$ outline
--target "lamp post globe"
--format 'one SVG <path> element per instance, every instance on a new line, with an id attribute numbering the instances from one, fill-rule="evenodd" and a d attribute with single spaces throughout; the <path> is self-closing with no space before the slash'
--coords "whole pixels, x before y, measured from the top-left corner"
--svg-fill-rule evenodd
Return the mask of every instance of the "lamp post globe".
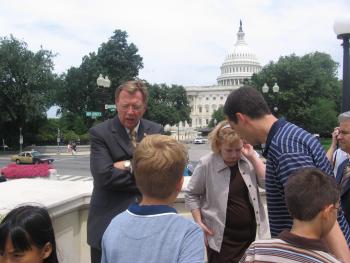
<path id="1" fill-rule="evenodd" d="M 104 79 L 102 75 L 103 74 L 99 74 L 99 76 L 96 81 L 96 82 L 98 86 L 102 86 L 103 88 L 104 84 Z"/>
<path id="2" fill-rule="evenodd" d="M 334 30 L 336 34 L 338 39 L 342 39 L 343 41 L 343 84 L 342 99 L 342 103 L 341 112 L 345 112 L 350 110 L 350 61 L 349 50 L 350 28 L 350 16 L 347 16 L 349 17 L 340 18 L 335 21 L 334 26 Z"/>
<path id="3" fill-rule="evenodd" d="M 279 87 L 276 82 L 273 87 L 272 88 L 272 89 L 274 93 L 278 93 L 279 91 Z"/>
<path id="4" fill-rule="evenodd" d="M 262 92 L 264 93 L 268 93 L 269 89 L 269 87 L 268 86 L 265 82 L 262 88 Z"/>

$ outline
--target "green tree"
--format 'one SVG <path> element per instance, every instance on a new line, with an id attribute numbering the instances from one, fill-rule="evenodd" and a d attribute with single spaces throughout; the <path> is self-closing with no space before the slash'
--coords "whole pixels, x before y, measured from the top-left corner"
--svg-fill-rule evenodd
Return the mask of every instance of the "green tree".
<path id="1" fill-rule="evenodd" d="M 142 58 L 138 53 L 137 47 L 132 43 L 127 42 L 128 34 L 124 31 L 116 30 L 113 35 L 106 43 L 102 43 L 98 49 L 97 53 L 93 52 L 83 57 L 81 65 L 77 68 L 73 67 L 68 70 L 66 74 L 62 76 L 64 83 L 57 93 L 58 104 L 61 108 L 61 112 L 67 112 L 78 115 L 83 117 L 85 125 L 88 129 L 93 123 L 93 120 L 85 118 L 85 111 L 96 111 L 103 112 L 102 120 L 108 117 L 114 115 L 104 109 L 104 104 L 114 104 L 114 92 L 116 87 L 126 80 L 134 79 L 138 74 L 140 69 L 143 67 Z M 96 80 L 100 74 L 110 77 L 111 83 L 111 87 L 107 88 L 97 87 Z"/>
<path id="2" fill-rule="evenodd" d="M 190 112 L 191 110 L 187 98 L 186 92 L 183 86 L 175 85 L 168 86 L 165 84 L 154 84 L 149 86 L 149 95 L 148 108 L 146 113 L 145 118 L 152 120 L 161 124 L 164 126 L 167 124 L 172 125 L 178 124 L 181 121 L 185 121 L 190 122 Z"/>
<path id="3" fill-rule="evenodd" d="M 223 110 L 223 106 L 220 107 L 212 113 L 212 116 L 208 126 L 210 127 L 214 127 L 215 126 L 214 121 L 215 119 L 217 124 L 218 123 L 224 120 L 225 120 L 225 116 Z"/>
<path id="4" fill-rule="evenodd" d="M 57 77 L 53 72 L 53 62 L 52 60 L 55 55 L 50 51 L 42 49 L 36 52 L 29 51 L 27 45 L 24 41 L 18 40 L 12 36 L 0 38 L 0 126 L 5 128 L 0 129 L 0 136 L 6 139 L 7 143 L 13 145 L 18 145 L 19 128 L 21 128 L 25 143 L 31 143 L 35 142 L 35 135 L 46 119 L 46 112 L 53 103 L 54 97 L 53 90 L 58 86 Z"/>
<path id="5" fill-rule="evenodd" d="M 336 124 L 336 116 L 339 110 L 340 92 L 340 83 L 336 77 L 338 64 L 327 54 L 318 52 L 314 52 L 301 57 L 294 55 L 282 57 L 275 63 L 271 62 L 263 68 L 261 72 L 252 76 L 252 84 L 260 90 L 265 82 L 271 88 L 276 81 L 280 88 L 280 92 L 276 94 L 269 93 L 264 95 L 269 105 L 273 108 L 274 104 L 278 106 L 278 116 L 283 116 L 288 120 L 302 127 L 311 132 L 318 133 L 330 132 Z"/>

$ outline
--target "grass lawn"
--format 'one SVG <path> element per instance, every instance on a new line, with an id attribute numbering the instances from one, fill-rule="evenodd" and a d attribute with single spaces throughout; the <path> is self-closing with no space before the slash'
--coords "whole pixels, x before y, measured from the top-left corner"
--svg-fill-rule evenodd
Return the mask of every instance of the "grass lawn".
<path id="1" fill-rule="evenodd" d="M 328 150 L 331 144 L 332 140 L 332 138 L 320 138 L 320 141 L 326 152 Z"/>

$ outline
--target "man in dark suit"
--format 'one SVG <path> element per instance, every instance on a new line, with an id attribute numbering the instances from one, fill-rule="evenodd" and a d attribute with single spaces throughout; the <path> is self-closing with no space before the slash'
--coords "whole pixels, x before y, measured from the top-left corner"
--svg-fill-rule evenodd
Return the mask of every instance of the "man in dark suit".
<path id="1" fill-rule="evenodd" d="M 91 248 L 91 262 L 96 263 L 101 261 L 101 240 L 104 232 L 112 219 L 118 214 L 126 210 L 131 203 L 135 202 L 141 196 L 139 190 L 137 189 L 132 171 L 131 162 L 134 148 L 136 143 L 141 141 L 143 137 L 149 134 L 163 133 L 163 127 L 156 123 L 141 118 L 146 110 L 148 94 L 145 85 L 139 81 L 128 81 L 117 88 L 115 94 L 115 102 L 117 109 L 117 116 L 95 126 L 90 129 L 91 148 L 90 165 L 91 172 L 94 179 L 94 186 L 90 204 L 90 208 L 87 225 L 87 241 Z"/>

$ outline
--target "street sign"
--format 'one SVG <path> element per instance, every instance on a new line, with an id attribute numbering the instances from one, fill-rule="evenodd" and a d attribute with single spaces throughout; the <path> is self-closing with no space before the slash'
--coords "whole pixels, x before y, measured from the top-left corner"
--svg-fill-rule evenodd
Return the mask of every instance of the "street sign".
<path id="1" fill-rule="evenodd" d="M 22 144 L 23 144 L 23 137 L 24 136 L 20 135 L 19 143 Z"/>
<path id="2" fill-rule="evenodd" d="M 100 112 L 86 112 L 86 116 L 89 117 L 93 117 L 91 118 L 98 117 L 102 116 L 102 113 Z"/>
<path id="3" fill-rule="evenodd" d="M 105 109 L 116 109 L 116 105 L 114 104 L 105 104 Z"/>

